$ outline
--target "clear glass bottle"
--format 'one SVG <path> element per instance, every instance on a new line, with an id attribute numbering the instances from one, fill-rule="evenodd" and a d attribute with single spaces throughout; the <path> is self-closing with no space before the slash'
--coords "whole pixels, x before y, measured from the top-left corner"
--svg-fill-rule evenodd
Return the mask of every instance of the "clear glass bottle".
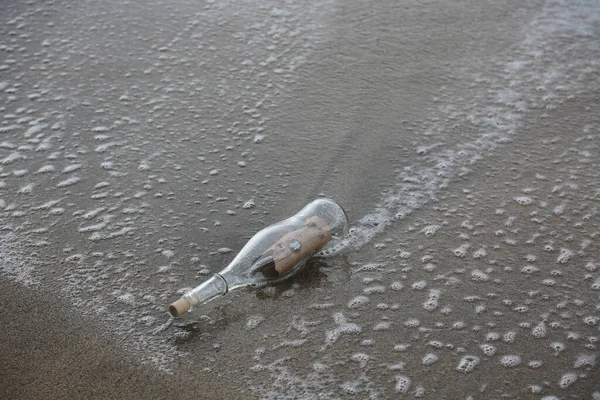
<path id="1" fill-rule="evenodd" d="M 269 226 L 254 235 L 226 268 L 186 294 L 180 299 L 170 305 L 169 312 L 175 317 L 182 315 L 191 309 L 222 295 L 235 288 L 246 286 L 258 286 L 287 278 L 299 269 L 307 259 L 320 250 L 325 250 L 334 245 L 348 233 L 348 218 L 343 208 L 334 201 L 324 197 L 311 202 L 295 215 L 278 223 Z"/>

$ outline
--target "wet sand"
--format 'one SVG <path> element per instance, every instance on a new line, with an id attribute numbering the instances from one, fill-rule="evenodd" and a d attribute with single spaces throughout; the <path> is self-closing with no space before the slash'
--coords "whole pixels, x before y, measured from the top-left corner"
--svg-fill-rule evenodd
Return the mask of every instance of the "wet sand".
<path id="1" fill-rule="evenodd" d="M 0 76 L 0 325 L 0 397 L 11 399 L 60 398 L 204 398 L 208 399 L 467 398 L 598 399 L 599 279 L 598 217 L 600 148 L 599 7 L 594 1 L 537 1 L 511 6 L 479 1 L 378 3 L 323 1 L 308 3 L 149 2 L 143 5 L 106 2 L 10 2 L 2 5 Z M 295 212 L 319 194 L 343 203 L 353 224 L 352 240 L 343 255 L 312 262 L 293 279 L 260 291 L 239 290 L 173 322 L 166 314 L 167 304 L 226 265 L 254 232 Z"/>
<path id="2" fill-rule="evenodd" d="M 237 390 L 216 376 L 209 381 L 198 381 L 191 370 L 183 376 L 165 374 L 158 371 L 152 366 L 144 366 L 119 347 L 118 343 L 120 339 L 110 332 L 93 325 L 93 321 L 83 319 L 66 303 L 57 301 L 56 296 L 36 292 L 35 296 L 24 292 L 18 284 L 3 281 L 1 285 L 2 297 L 0 316 L 4 328 L 0 348 L 1 359 L 0 396 L 5 399 L 60 399 L 91 398 L 106 399 L 177 398 L 185 399 L 244 398 Z"/>

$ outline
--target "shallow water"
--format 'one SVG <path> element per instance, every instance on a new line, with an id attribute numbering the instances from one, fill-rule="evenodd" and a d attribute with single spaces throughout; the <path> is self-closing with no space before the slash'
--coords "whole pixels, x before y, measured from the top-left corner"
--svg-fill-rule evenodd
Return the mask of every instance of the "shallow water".
<path id="1" fill-rule="evenodd" d="M 318 1 L 299 5 L 288 1 L 191 3 L 31 2 L 4 4 L 0 32 L 0 270 L 4 278 L 20 282 L 28 293 L 44 293 L 63 301 L 131 358 L 164 373 L 190 377 L 183 398 L 202 392 L 202 383 L 217 380 L 241 398 L 496 398 L 600 398 L 594 379 L 597 368 L 600 309 L 598 237 L 599 53 L 600 6 L 594 1 L 537 1 L 511 8 L 485 2 L 450 3 L 405 1 L 392 5 Z M 317 195 L 326 195 L 345 205 L 353 223 L 352 236 L 330 257 L 314 262 L 292 280 L 258 292 L 239 290 L 175 322 L 166 316 L 166 304 L 226 265 L 254 232 L 293 213 Z"/>

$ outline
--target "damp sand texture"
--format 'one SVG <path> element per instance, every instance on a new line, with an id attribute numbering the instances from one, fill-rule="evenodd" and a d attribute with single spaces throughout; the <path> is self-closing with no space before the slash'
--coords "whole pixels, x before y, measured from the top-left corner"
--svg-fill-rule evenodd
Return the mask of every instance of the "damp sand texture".
<path id="1" fill-rule="evenodd" d="M 12 399 L 56 398 L 359 399 L 434 398 L 599 399 L 600 277 L 600 166 L 600 7 L 596 0 L 534 1 L 508 5 L 490 1 L 375 2 L 328 0 L 305 2 L 158 1 L 154 2 L 60 1 L 4 1 L 0 7 L 0 306 L 0 397 Z M 225 267 L 255 232 L 292 214 L 321 194 L 342 203 L 351 219 L 351 238 L 286 282 L 257 291 L 239 290 L 177 320 L 170 320 L 165 306 Z"/>

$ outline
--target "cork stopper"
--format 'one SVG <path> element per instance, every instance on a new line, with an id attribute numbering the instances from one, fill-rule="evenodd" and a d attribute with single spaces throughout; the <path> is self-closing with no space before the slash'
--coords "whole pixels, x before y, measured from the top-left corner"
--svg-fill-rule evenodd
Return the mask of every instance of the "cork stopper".
<path id="1" fill-rule="evenodd" d="M 169 306 L 169 312 L 173 317 L 177 317 L 182 315 L 189 311 L 191 307 L 190 303 L 184 298 L 183 297 L 173 303 Z"/>

